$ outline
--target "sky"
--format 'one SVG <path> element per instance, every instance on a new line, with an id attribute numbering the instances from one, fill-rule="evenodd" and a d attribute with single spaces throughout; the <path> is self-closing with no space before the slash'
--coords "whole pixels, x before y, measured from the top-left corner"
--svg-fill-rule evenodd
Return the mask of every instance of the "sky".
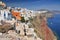
<path id="1" fill-rule="evenodd" d="M 36 10 L 44 9 L 55 10 L 60 10 L 60 0 L 1 0 L 5 3 L 6 3 L 7 6 L 16 7 L 27 8 L 27 9 Z"/>

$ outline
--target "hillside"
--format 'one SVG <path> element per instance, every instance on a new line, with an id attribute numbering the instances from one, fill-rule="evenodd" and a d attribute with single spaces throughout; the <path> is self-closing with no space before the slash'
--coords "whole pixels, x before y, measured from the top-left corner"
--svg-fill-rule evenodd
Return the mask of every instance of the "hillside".
<path id="1" fill-rule="evenodd" d="M 52 31 L 47 25 L 47 21 L 46 17 L 41 15 L 42 14 L 38 14 L 36 17 L 35 16 L 31 22 L 32 26 L 31 24 L 31 27 L 35 28 L 35 32 L 36 32 L 38 36 L 44 40 L 57 40 L 57 39 Z"/>

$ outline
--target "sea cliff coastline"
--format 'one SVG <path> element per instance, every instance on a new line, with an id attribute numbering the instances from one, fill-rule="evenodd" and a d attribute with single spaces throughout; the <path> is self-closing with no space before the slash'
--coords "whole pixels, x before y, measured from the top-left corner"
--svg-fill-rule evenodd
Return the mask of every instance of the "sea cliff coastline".
<path id="1" fill-rule="evenodd" d="M 31 20 L 31 24 L 34 26 L 30 26 L 35 28 L 35 32 L 36 32 L 38 36 L 44 40 L 57 40 L 57 38 L 54 34 L 52 30 L 48 27 L 47 22 L 47 20 L 48 16 L 45 16 L 46 14 L 43 16 L 40 14 L 38 14 L 35 18 L 34 17 L 32 22 Z M 51 17 L 50 15 L 49 17 Z"/>

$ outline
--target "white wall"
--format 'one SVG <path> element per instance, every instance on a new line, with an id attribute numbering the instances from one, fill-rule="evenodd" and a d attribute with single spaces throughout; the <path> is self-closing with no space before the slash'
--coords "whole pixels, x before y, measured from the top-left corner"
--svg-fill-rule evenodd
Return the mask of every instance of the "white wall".
<path id="1" fill-rule="evenodd" d="M 1 14 L 0 16 L 0 20 L 4 20 L 4 10 L 0 10 Z"/>

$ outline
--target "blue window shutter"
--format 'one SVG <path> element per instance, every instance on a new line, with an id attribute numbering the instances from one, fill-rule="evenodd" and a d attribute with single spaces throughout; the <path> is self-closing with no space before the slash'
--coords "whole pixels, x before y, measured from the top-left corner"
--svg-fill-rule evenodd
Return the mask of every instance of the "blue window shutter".
<path id="1" fill-rule="evenodd" d="M 4 13 L 4 18 L 6 15 L 4 11 Z"/>
<path id="2" fill-rule="evenodd" d="M 6 15 L 4 11 L 4 17 L 6 20 Z"/>

